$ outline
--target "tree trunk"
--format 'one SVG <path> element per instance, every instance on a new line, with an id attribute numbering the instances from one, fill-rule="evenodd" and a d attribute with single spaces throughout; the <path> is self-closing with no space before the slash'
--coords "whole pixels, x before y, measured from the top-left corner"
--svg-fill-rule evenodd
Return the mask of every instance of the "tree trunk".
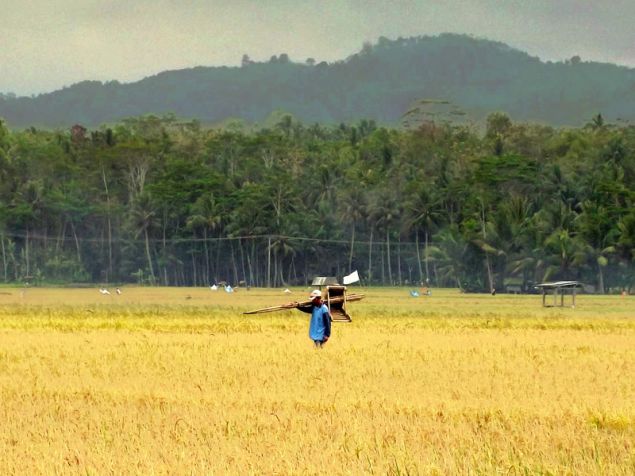
<path id="1" fill-rule="evenodd" d="M 273 280 L 272 285 L 273 287 L 277 287 L 278 272 L 278 257 L 277 250 L 274 250 L 273 257 L 274 266 L 273 275 Z"/>
<path id="2" fill-rule="evenodd" d="M 105 171 L 102 165 L 102 177 L 106 194 L 107 214 L 108 238 L 108 258 L 109 262 L 108 269 L 108 279 L 110 279 L 113 273 L 112 244 L 112 234 L 111 213 L 111 209 L 109 191 L 105 174 Z"/>
<path id="3" fill-rule="evenodd" d="M 162 225 L 162 246 L 163 264 L 162 269 L 163 267 L 163 273 L 164 285 L 167 286 L 169 285 L 168 279 L 167 266 L 168 257 L 166 240 L 167 218 L 167 213 L 164 206 Z M 178 280 L 178 277 L 176 273 L 174 274 L 175 284 Z"/>
<path id="4" fill-rule="evenodd" d="M 249 274 L 249 280 L 247 284 L 247 286 L 253 286 L 254 284 L 254 277 L 253 273 L 252 262 L 249 251 L 247 253 L 247 266 Z M 253 240 L 252 243 L 252 251 L 251 255 L 253 256 Z"/>
<path id="5" fill-rule="evenodd" d="M 423 284 L 423 273 L 421 263 L 421 259 L 419 247 L 419 239 L 418 232 L 416 232 L 416 242 L 415 244 L 416 248 L 417 260 L 419 276 L 419 284 Z"/>
<path id="6" fill-rule="evenodd" d="M 425 241 L 424 256 L 425 262 L 426 282 L 426 286 L 429 286 L 430 281 L 429 277 L 429 273 L 428 252 L 428 232 L 426 228 L 425 235 Z"/>
<path id="7" fill-rule="evenodd" d="M 234 286 L 238 285 L 239 280 L 238 278 L 238 274 L 234 250 L 233 241 L 230 240 L 231 259 L 234 277 Z"/>
<path id="8" fill-rule="evenodd" d="M 207 235 L 207 227 L 205 227 L 204 230 L 204 241 L 205 263 L 205 278 L 204 276 L 205 283 L 203 284 L 209 285 L 210 283 L 210 262 L 208 242 Z"/>
<path id="9" fill-rule="evenodd" d="M 387 267 L 389 284 L 393 286 L 393 279 L 391 265 L 390 239 L 388 227 L 386 230 L 386 236 L 387 242 L 386 240 L 387 245 L 386 249 L 387 263 Z"/>
<path id="10" fill-rule="evenodd" d="M 216 283 L 217 281 L 220 277 L 219 268 L 220 270 L 220 255 L 221 251 L 222 239 L 221 241 L 222 234 L 221 230 L 219 230 L 218 235 L 216 251 L 216 255 L 215 264 L 213 271 L 214 275 L 214 282 Z"/>
<path id="11" fill-rule="evenodd" d="M 29 240 L 29 229 L 27 225 L 26 229 L 25 246 L 25 251 L 26 271 L 26 276 L 30 276 L 30 271 Z"/>
<path id="12" fill-rule="evenodd" d="M 6 283 L 8 279 L 8 265 L 6 257 L 5 243 L 4 234 L 3 234 L 1 235 L 0 236 L 0 241 L 2 250 L 3 264 L 4 278 L 4 282 Z"/>
<path id="13" fill-rule="evenodd" d="M 191 253 L 192 271 L 192 281 L 191 281 L 193 286 L 196 287 L 198 283 L 197 274 L 197 268 L 196 266 L 195 251 L 193 247 L 190 252 Z"/>
<path id="14" fill-rule="evenodd" d="M 55 254 L 56 258 L 59 253 L 60 246 L 63 248 L 65 240 L 65 234 L 67 223 L 65 219 L 61 228 L 61 229 L 60 233 L 56 242 Z"/>
<path id="15" fill-rule="evenodd" d="M 602 268 L 602 266 L 598 264 L 598 283 L 599 291 L 602 295 L 603 294 L 605 293 L 604 280 Z"/>
<path id="16" fill-rule="evenodd" d="M 372 282 L 372 255 L 373 233 L 373 229 L 371 226 L 371 229 L 369 241 L 369 245 L 368 264 L 368 274 L 369 286 Z"/>
<path id="17" fill-rule="evenodd" d="M 245 255 L 242 242 L 242 239 L 238 238 L 239 251 L 240 249 L 241 262 L 242 276 L 244 281 L 247 281 L 248 277 L 245 264 Z"/>
<path id="18" fill-rule="evenodd" d="M 269 235 L 268 239 L 267 252 L 267 276 L 266 280 L 267 288 L 271 287 L 270 273 L 271 267 L 271 238 Z"/>
<path id="19" fill-rule="evenodd" d="M 251 255 L 248 254 L 248 263 L 250 279 L 249 285 L 254 286 L 259 286 L 259 276 L 254 274 L 254 267 L 257 273 L 258 267 L 258 261 L 256 255 L 256 249 L 255 251 L 256 245 L 255 240 L 251 239 Z"/>
<path id="20" fill-rule="evenodd" d="M 399 236 L 398 243 L 398 263 L 397 261 L 398 269 L 398 284 L 402 286 L 403 281 L 402 279 L 401 258 L 401 236 Z"/>
<path id="21" fill-rule="evenodd" d="M 152 285 L 153 283 L 153 286 L 156 282 L 151 255 L 150 249 L 149 238 L 147 228 L 145 228 L 144 231 L 145 241 L 146 255 L 150 272 Z"/>
<path id="22" fill-rule="evenodd" d="M 386 253 L 384 253 L 383 247 L 380 243 L 381 249 L 380 247 L 381 263 L 381 281 L 382 285 L 386 285 L 386 274 L 385 270 L 386 266 L 385 260 Z"/>
<path id="23" fill-rule="evenodd" d="M 438 275 L 437 270 L 436 262 L 433 262 L 433 270 L 435 287 L 439 287 Z"/>
<path id="24" fill-rule="evenodd" d="M 81 257 L 80 246 L 77 235 L 76 230 L 74 226 L 74 224 L 72 220 L 70 220 L 71 228 L 73 233 L 74 239 L 76 246 L 76 250 L 78 262 L 80 266 L 82 265 L 82 261 Z"/>
<path id="25" fill-rule="evenodd" d="M 291 282 L 291 278 L 293 265 L 293 256 L 289 265 L 287 276 L 286 284 L 290 283 Z"/>
<path id="26" fill-rule="evenodd" d="M 492 270 L 489 255 L 485 250 L 486 267 L 489 285 L 489 290 L 491 293 L 494 289 L 494 282 Z M 486 231 L 485 212 L 483 203 L 481 201 L 482 209 L 482 216 L 481 214 L 482 224 L 483 240 L 486 244 Z"/>
<path id="27" fill-rule="evenodd" d="M 352 262 L 354 250 L 355 234 L 355 227 L 353 223 L 353 225 L 351 237 L 351 244 L 349 257 L 348 268 L 348 272 L 350 273 L 352 269 Z"/>
<path id="28" fill-rule="evenodd" d="M 485 262 L 486 266 L 489 289 L 490 292 L 494 290 L 494 285 L 492 271 L 491 264 L 489 259 L 489 255 L 486 251 L 485 256 Z"/>

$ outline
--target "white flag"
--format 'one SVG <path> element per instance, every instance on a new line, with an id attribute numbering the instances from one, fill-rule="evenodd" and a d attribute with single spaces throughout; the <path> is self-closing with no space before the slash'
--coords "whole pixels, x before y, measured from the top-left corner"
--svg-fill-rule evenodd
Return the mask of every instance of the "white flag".
<path id="1" fill-rule="evenodd" d="M 343 284 L 347 285 L 350 284 L 360 281 L 359 275 L 357 270 L 352 273 L 348 275 L 343 277 Z"/>

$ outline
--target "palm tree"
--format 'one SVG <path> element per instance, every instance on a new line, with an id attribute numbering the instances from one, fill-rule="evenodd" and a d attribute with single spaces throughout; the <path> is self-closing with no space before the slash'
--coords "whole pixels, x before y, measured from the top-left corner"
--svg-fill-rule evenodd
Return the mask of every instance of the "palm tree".
<path id="1" fill-rule="evenodd" d="M 340 198 L 340 205 L 338 209 L 339 216 L 344 225 L 351 228 L 351 240 L 349 257 L 348 262 L 348 267 L 349 273 L 352 269 L 352 265 L 354 253 L 356 231 L 357 225 L 365 218 L 367 211 L 367 201 L 366 194 L 358 188 L 350 188 L 345 191 Z"/>
<path id="2" fill-rule="evenodd" d="M 143 233 L 145 245 L 145 251 L 147 262 L 152 284 L 156 283 L 156 280 L 150 246 L 149 235 L 149 230 L 153 224 L 155 216 L 154 207 L 149 196 L 144 193 L 137 197 L 133 203 L 130 217 L 135 239 Z"/>
<path id="3" fill-rule="evenodd" d="M 538 264 L 544 271 L 542 279 L 547 280 L 553 277 L 563 279 L 570 278 L 574 270 L 573 268 L 584 263 L 586 259 L 585 246 L 584 242 L 578 237 L 572 235 L 569 231 L 562 229 L 557 229 L 547 237 L 543 244 L 544 253 L 542 262 Z"/>
<path id="4" fill-rule="evenodd" d="M 405 209 L 406 216 L 405 225 L 408 230 L 414 229 L 418 268 L 419 268 L 420 281 L 423 282 L 423 273 L 421 267 L 421 258 L 419 248 L 419 241 L 420 231 L 424 232 L 424 252 L 425 274 L 425 282 L 429 283 L 430 279 L 428 254 L 429 236 L 441 219 L 440 201 L 428 192 L 429 188 L 424 184 L 413 194 L 408 196 L 411 198 L 406 202 Z"/>
<path id="5" fill-rule="evenodd" d="M 431 246 L 429 250 L 430 258 L 436 265 L 437 276 L 443 282 L 450 280 L 454 281 L 459 289 L 463 289 L 462 280 L 464 273 L 464 264 L 467 251 L 467 243 L 461 234 L 457 225 L 450 225 L 436 235 L 435 239 L 438 243 L 438 246 Z"/>
<path id="6" fill-rule="evenodd" d="M 292 258 L 296 255 L 296 250 L 289 237 L 279 235 L 274 237 L 273 237 L 268 246 L 271 251 L 273 251 L 274 261 L 273 286 L 277 285 L 278 279 L 281 285 L 286 285 L 287 283 L 283 275 L 283 258 L 291 256 Z M 290 275 L 290 269 L 288 275 Z"/>
<path id="7" fill-rule="evenodd" d="M 617 241 L 619 230 L 615 223 L 611 211 L 594 201 L 587 200 L 582 203 L 582 211 L 576 218 L 576 224 L 585 243 L 585 249 L 592 268 L 595 268 L 597 275 L 597 288 L 600 293 L 605 293 L 605 288 L 604 269 L 609 263 L 609 257 L 615 253 L 617 249 L 614 245 Z"/>
<path id="8" fill-rule="evenodd" d="M 392 228 L 398 221 L 401 215 L 401 209 L 395 197 L 393 189 L 386 189 L 377 194 L 372 202 L 369 213 L 373 221 L 376 228 L 385 232 L 386 240 L 386 254 L 388 282 L 393 285 L 392 267 L 391 264 L 390 237 Z M 384 277 L 382 276 L 382 281 L 385 281 Z M 382 275 L 384 268 L 382 265 Z"/>
<path id="9" fill-rule="evenodd" d="M 526 289 L 530 275 L 535 280 L 535 273 L 536 259 L 532 252 L 536 248 L 532 224 L 532 212 L 533 204 L 529 198 L 514 194 L 501 204 L 494 218 L 499 239 L 499 248 L 504 251 L 506 262 L 505 271 L 513 276 L 522 275 L 522 289 Z M 506 280 L 503 278 L 503 285 Z"/>
<path id="10" fill-rule="evenodd" d="M 210 283 L 210 256 L 208 242 L 208 231 L 213 232 L 221 227 L 222 221 L 222 208 L 214 193 L 206 193 L 198 198 L 192 207 L 192 214 L 186 219 L 186 226 L 193 230 L 200 229 L 203 233 L 205 260 L 206 260 L 205 269 L 205 279 L 206 283 Z"/>
<path id="11" fill-rule="evenodd" d="M 619 232 L 617 243 L 617 250 L 621 259 L 620 266 L 623 275 L 622 282 L 629 287 L 629 292 L 635 283 L 635 268 L 633 265 L 635 261 L 635 214 L 632 210 L 629 214 L 620 219 L 617 225 Z"/>
<path id="12" fill-rule="evenodd" d="M 489 290 L 492 291 L 496 288 L 494 272 L 492 261 L 493 260 L 498 257 L 504 257 L 506 254 L 505 250 L 501 248 L 502 241 L 495 226 L 492 222 L 483 221 L 481 224 L 481 232 L 482 236 L 475 237 L 470 241 L 482 252 L 485 257 L 485 262 L 489 287 Z"/>

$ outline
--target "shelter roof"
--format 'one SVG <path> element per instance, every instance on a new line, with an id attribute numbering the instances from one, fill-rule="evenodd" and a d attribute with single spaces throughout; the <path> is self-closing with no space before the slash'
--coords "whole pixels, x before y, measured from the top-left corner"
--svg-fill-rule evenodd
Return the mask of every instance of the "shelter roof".
<path id="1" fill-rule="evenodd" d="M 320 286 L 335 285 L 339 284 L 336 277 L 315 277 L 312 282 L 313 287 L 314 286 Z"/>
<path id="2" fill-rule="evenodd" d="M 584 286 L 578 281 L 558 281 L 554 282 L 541 283 L 534 287 L 544 289 L 565 288 L 581 288 Z"/>

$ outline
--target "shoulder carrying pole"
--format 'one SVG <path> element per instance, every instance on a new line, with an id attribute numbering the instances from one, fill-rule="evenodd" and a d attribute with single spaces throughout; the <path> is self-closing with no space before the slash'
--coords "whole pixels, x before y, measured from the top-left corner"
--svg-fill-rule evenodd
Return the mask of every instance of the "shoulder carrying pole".
<path id="1" fill-rule="evenodd" d="M 305 307 L 311 305 L 311 300 L 301 302 L 297 303 L 291 303 L 259 309 L 251 311 L 244 312 L 243 314 L 254 314 L 272 312 L 289 309 L 294 309 L 300 307 Z M 331 304 L 344 302 L 344 298 L 348 302 L 361 300 L 365 296 L 362 294 L 351 294 L 345 297 L 335 297 L 330 299 Z"/>

